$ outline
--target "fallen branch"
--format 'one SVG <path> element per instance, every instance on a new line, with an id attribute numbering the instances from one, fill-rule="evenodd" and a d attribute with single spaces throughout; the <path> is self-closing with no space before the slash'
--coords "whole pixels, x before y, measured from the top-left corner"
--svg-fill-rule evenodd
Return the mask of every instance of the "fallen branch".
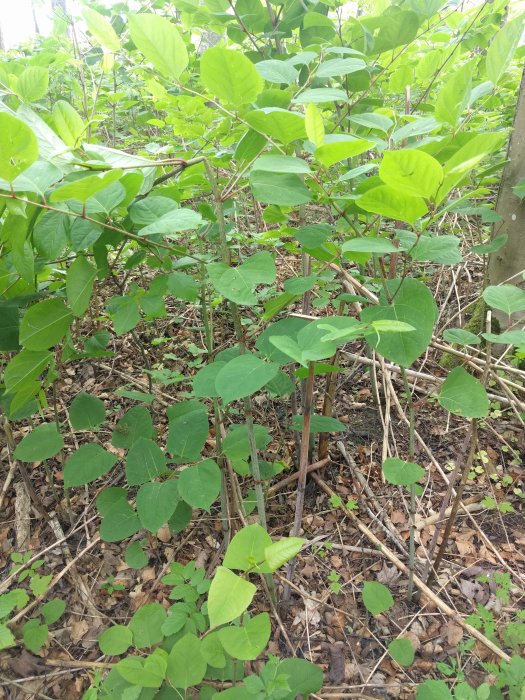
<path id="1" fill-rule="evenodd" d="M 274 495 L 287 486 L 299 479 L 300 472 L 298 471 L 281 480 L 269 488 L 267 492 L 268 497 Z M 307 467 L 307 475 L 314 471 L 321 469 L 328 465 L 331 461 L 329 457 L 326 458 L 312 464 Z"/>
<path id="2" fill-rule="evenodd" d="M 456 622 L 468 633 L 501 659 L 509 662 L 511 657 L 479 631 L 467 623 L 460 614 L 443 601 L 417 576 L 413 574 L 413 582 L 416 588 L 424 594 L 428 600 L 432 602 L 441 612 L 450 617 Z M 408 576 L 410 572 L 408 567 L 365 525 L 359 519 L 354 512 L 350 510 L 342 503 L 341 507 L 359 530 L 374 544 L 382 550 L 386 558 L 392 563 L 401 571 Z M 336 496 L 336 494 L 315 472 L 311 475 L 315 481 L 326 494 L 330 496 Z"/>

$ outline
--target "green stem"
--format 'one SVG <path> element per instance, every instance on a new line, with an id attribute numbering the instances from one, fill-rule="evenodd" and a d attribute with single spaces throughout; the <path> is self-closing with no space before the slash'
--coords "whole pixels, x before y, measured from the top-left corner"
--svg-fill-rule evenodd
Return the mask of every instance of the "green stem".
<path id="1" fill-rule="evenodd" d="M 409 601 L 412 599 L 413 591 L 413 583 L 415 559 L 415 529 L 416 499 L 415 484 L 410 484 L 410 524 L 409 547 L 409 558 L 408 562 L 409 574 L 407 597 Z M 415 414 L 412 396 L 405 368 L 401 368 L 401 372 L 409 409 L 409 461 L 413 461 L 415 457 Z"/>

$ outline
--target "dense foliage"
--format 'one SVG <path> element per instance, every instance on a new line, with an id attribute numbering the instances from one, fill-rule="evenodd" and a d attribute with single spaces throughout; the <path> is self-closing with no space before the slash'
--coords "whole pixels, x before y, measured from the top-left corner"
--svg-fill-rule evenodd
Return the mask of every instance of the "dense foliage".
<path id="1" fill-rule="evenodd" d="M 517 360 L 524 353 L 525 335 L 513 317 L 525 310 L 525 291 L 511 283 L 484 289 L 483 302 L 504 315 L 504 327 L 472 330 L 440 324 L 430 277 L 438 269 L 495 252 L 507 243 L 504 231 L 490 239 L 491 225 L 499 220 L 490 198 L 505 160 L 505 147 L 515 111 L 523 17 L 507 17 L 507 1 L 486 2 L 464 11 L 441 0 L 404 0 L 372 3 L 366 14 L 334 1 L 256 0 L 157 1 L 134 14 L 124 5 L 88 4 L 74 23 L 58 18 L 53 36 L 6 55 L 0 65 L 0 346 L 3 368 L 0 404 L 8 422 L 29 421 L 34 427 L 15 447 L 13 458 L 25 464 L 53 459 L 64 447 L 64 433 L 75 432 L 81 445 L 65 459 L 62 484 L 67 493 L 110 475 L 116 477 L 96 495 L 102 541 L 118 542 L 168 526 L 173 534 L 185 530 L 195 508 L 210 512 L 218 501 L 225 539 L 230 515 L 257 513 L 258 521 L 235 534 L 210 584 L 198 567 L 175 564 L 163 583 L 174 586 L 170 611 L 155 603 L 138 610 L 127 625 L 112 626 L 99 639 L 103 654 L 125 657 L 84 696 L 88 698 L 177 698 L 204 682 L 199 698 L 290 698 L 319 690 L 323 678 L 307 661 L 270 659 L 258 675 L 244 675 L 242 661 L 257 658 L 270 638 L 269 614 L 246 615 L 256 589 L 249 576 L 264 574 L 272 596 L 271 574 L 296 555 L 304 541 L 294 536 L 273 542 L 265 530 L 265 484 L 284 468 L 282 461 L 264 462 L 259 454 L 271 440 L 272 425 L 254 425 L 252 395 L 260 393 L 283 402 L 302 385 L 304 405 L 289 427 L 302 433 L 298 505 L 305 478 L 310 436 L 344 431 L 345 425 L 311 403 L 313 385 L 336 373 L 339 348 L 362 343 L 405 371 L 434 343 L 460 359 L 441 385 L 437 401 L 445 410 L 476 423 L 489 414 L 486 366 L 468 359 L 477 345 L 505 344 Z M 111 416 L 98 396 L 80 392 L 69 407 L 69 425 L 56 414 L 56 382 L 70 363 L 114 357 L 113 338 L 127 335 L 142 358 L 151 391 L 122 390 L 120 397 L 136 404 Z M 150 366 L 148 343 L 163 344 L 184 327 L 189 307 L 198 317 L 194 364 L 172 371 L 168 352 L 163 366 Z M 385 480 L 408 489 L 414 502 L 426 473 L 416 462 L 412 443 L 409 453 L 383 462 Z M 21 639 L 36 652 L 64 610 L 56 603 L 24 626 Z M 8 616 L 27 605 L 27 594 L 17 587 L 4 596 L 0 645 L 15 645 Z M 389 609 L 388 589 L 372 581 L 364 593 L 364 605 L 374 615 Z M 516 657 L 500 686 L 520 699 L 523 663 Z M 460 223 L 470 215 L 486 223 L 484 238 L 470 241 Z M 408 641 L 392 641 L 391 657 L 408 667 L 415 656 Z M 179 386 L 178 400 L 164 409 L 155 402 L 155 387 Z M 420 688 L 420 698 L 453 697 L 442 680 Z M 140 541 L 135 537 L 125 554 L 131 566 L 144 566 Z M 101 445 L 96 431 L 113 421 L 112 452 Z M 217 693 L 214 680 L 243 682 Z M 167 439 L 157 438 L 158 421 L 169 423 Z M 36 597 L 47 589 L 32 569 Z M 482 697 L 466 685 L 455 698 Z M 240 493 L 235 476 L 246 477 Z M 493 687 L 490 698 L 504 697 Z M 516 198 L 525 192 L 516 182 Z"/>

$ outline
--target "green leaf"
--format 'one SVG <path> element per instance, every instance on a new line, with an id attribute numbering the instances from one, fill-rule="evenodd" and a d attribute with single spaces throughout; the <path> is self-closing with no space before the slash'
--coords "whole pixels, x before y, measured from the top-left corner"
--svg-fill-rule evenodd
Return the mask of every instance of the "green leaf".
<path id="1" fill-rule="evenodd" d="M 83 120 L 76 110 L 67 102 L 63 100 L 58 100 L 53 104 L 52 115 L 57 133 L 67 146 L 74 148 L 78 145 L 86 129 Z"/>
<path id="2" fill-rule="evenodd" d="M 249 178 L 250 184 L 254 197 L 260 202 L 284 206 L 295 206 L 306 203 L 312 199 L 312 195 L 300 177 L 294 174 L 289 174 L 275 173 L 265 171 L 252 169 Z"/>
<path id="3" fill-rule="evenodd" d="M 206 459 L 198 464 L 187 468 L 183 470 L 179 473 L 178 486 L 180 497 L 187 503 L 193 507 L 202 509 L 209 512 L 211 506 L 219 494 L 221 483 L 221 474 L 220 469 L 215 461 L 211 459 Z"/>
<path id="4" fill-rule="evenodd" d="M 487 305 L 493 308 L 503 311 L 510 316 L 514 313 L 525 310 L 525 290 L 510 284 L 505 284 L 497 286 L 489 286 L 483 292 L 483 298 Z"/>
<path id="5" fill-rule="evenodd" d="M 133 643 L 133 633 L 128 627 L 121 625 L 114 625 L 103 632 L 98 639 L 98 644 L 102 653 L 109 656 L 117 656 L 125 653 Z"/>
<path id="6" fill-rule="evenodd" d="M 72 401 L 69 411 L 69 415 L 72 426 L 75 430 L 91 430 L 98 427 L 105 419 L 106 415 L 104 403 L 97 397 L 91 395 L 81 391 Z"/>
<path id="7" fill-rule="evenodd" d="M 169 431 L 167 443 L 167 450 L 176 457 L 179 462 L 189 462 L 197 460 L 208 436 L 209 429 L 208 416 L 205 406 L 197 401 L 182 401 L 167 409 L 167 413 L 169 421 Z"/>
<path id="8" fill-rule="evenodd" d="M 127 19 L 131 38 L 138 49 L 165 78 L 178 79 L 186 68 L 188 64 L 188 55 L 185 44 L 176 27 L 169 19 L 157 15 L 146 13 L 130 14 Z"/>
<path id="9" fill-rule="evenodd" d="M 18 305 L 3 301 L 0 301 L 0 352 L 7 352 L 19 350 L 19 309 Z"/>
<path id="10" fill-rule="evenodd" d="M 257 304 L 257 298 L 254 293 L 256 286 L 265 283 L 270 284 L 274 281 L 276 272 L 274 260 L 270 253 L 263 251 L 252 256 L 243 263 L 234 268 L 222 263 L 208 263 L 207 270 L 211 282 L 218 293 L 237 304 L 252 305 Z"/>
<path id="11" fill-rule="evenodd" d="M 139 437 L 130 448 L 126 460 L 126 465 L 125 469 L 127 482 L 129 486 L 133 486 L 140 485 L 153 480 L 166 472 L 166 468 L 167 462 L 164 454 L 160 448 L 153 440 L 143 437 Z"/>
<path id="12" fill-rule="evenodd" d="M 15 394 L 29 390 L 29 394 L 37 392 L 40 385 L 38 378 L 46 369 L 53 359 L 52 353 L 46 351 L 42 352 L 36 352 L 28 350 L 23 350 L 6 365 L 4 372 L 3 379 L 7 393 L 11 394 Z"/>
<path id="13" fill-rule="evenodd" d="M 145 406 L 135 406 L 127 411 L 124 415 L 118 422 L 112 434 L 112 446 L 120 448 L 129 448 L 140 438 L 146 438 L 151 439 L 154 433 L 151 415 Z"/>
<path id="14" fill-rule="evenodd" d="M 159 688 L 165 679 L 167 666 L 167 653 L 162 649 L 158 648 L 150 655 L 145 658 L 133 656 L 128 657 L 119 661 L 115 668 L 116 670 L 127 682 L 132 684 L 134 690 L 145 688 Z M 151 694 L 140 693 L 141 697 L 145 697 L 152 698 Z M 138 698 L 136 691 L 133 695 L 129 695 L 130 698 Z M 128 697 L 127 693 L 123 693 L 121 697 L 124 699 Z"/>
<path id="15" fill-rule="evenodd" d="M 203 223 L 203 219 L 199 213 L 187 208 L 179 208 L 173 203 L 173 208 L 155 221 L 141 229 L 137 232 L 142 236 L 147 236 L 157 234 L 165 235 L 169 238 L 174 236 L 178 232 L 197 228 Z"/>
<path id="16" fill-rule="evenodd" d="M 309 694 L 318 692 L 322 687 L 324 678 L 322 669 L 318 666 L 304 659 L 294 658 L 290 658 L 280 662 L 276 669 L 276 675 L 284 675 L 287 679 L 289 686 L 294 691 L 284 700 L 295 700 L 294 695 L 298 694 L 302 694 L 307 697 Z"/>
<path id="17" fill-rule="evenodd" d="M 208 593 L 208 613 L 211 627 L 216 627 L 230 622 L 238 617 L 247 610 L 256 592 L 256 586 L 250 582 L 238 576 L 223 566 L 219 566 L 216 571 Z"/>
<path id="18" fill-rule="evenodd" d="M 388 117 L 382 114 L 373 112 L 369 113 L 364 113 L 352 115 L 350 118 L 351 125 L 356 124 L 365 128 L 379 130 L 385 133 L 389 131 L 393 125 L 394 122 Z"/>
<path id="19" fill-rule="evenodd" d="M 261 133 L 271 137 L 276 140 L 286 145 L 296 140 L 306 138 L 305 123 L 303 115 L 280 108 L 264 108 L 264 109 L 253 111 L 248 113 L 245 118 L 252 128 Z"/>
<path id="20" fill-rule="evenodd" d="M 398 250 L 389 239 L 377 238 L 368 236 L 363 238 L 356 238 L 346 241 L 343 245 L 341 249 L 343 253 L 348 253 L 361 252 L 383 255 L 398 252 Z"/>
<path id="21" fill-rule="evenodd" d="M 407 231 L 400 231 L 395 235 L 401 244 L 401 249 L 405 250 L 413 260 L 423 261 L 427 260 L 441 264 L 455 264 L 462 261 L 462 257 L 460 249 L 461 240 L 455 236 L 449 236 L 445 235 L 433 236 L 426 234 L 416 235 L 415 233 Z"/>
<path id="22" fill-rule="evenodd" d="M 208 665 L 209 665 L 215 668 L 224 668 L 226 665 L 226 658 L 224 652 L 224 650 L 219 638 L 219 632 L 215 632 L 206 635 L 201 641 L 201 652 Z"/>
<path id="23" fill-rule="evenodd" d="M 89 306 L 93 289 L 94 282 L 97 275 L 97 270 L 87 260 L 84 256 L 78 256 L 69 268 L 66 278 L 66 292 L 68 304 L 75 316 L 82 317 Z"/>
<path id="24" fill-rule="evenodd" d="M 0 112 L 0 177 L 11 182 L 37 160 L 39 151 L 37 139 L 33 131 L 23 122 L 17 118 L 5 112 Z"/>
<path id="25" fill-rule="evenodd" d="M 500 344 L 507 344 L 519 346 L 525 344 L 525 330 L 509 330 L 499 334 L 489 333 L 483 333 L 481 337 L 490 342 Z"/>
<path id="26" fill-rule="evenodd" d="M 104 48 L 111 52 L 116 52 L 120 50 L 120 41 L 113 27 L 105 17 L 95 10 L 88 7 L 83 7 L 82 12 L 88 28 L 95 40 Z"/>
<path id="27" fill-rule="evenodd" d="M 417 464 L 396 458 L 388 458 L 383 463 L 383 470 L 385 478 L 390 484 L 408 486 L 414 484 L 424 476 L 425 472 L 423 468 Z"/>
<path id="28" fill-rule="evenodd" d="M 342 76 L 366 69 L 366 63 L 362 59 L 356 58 L 337 58 L 324 61 L 318 66 L 316 73 L 317 78 L 328 78 Z"/>
<path id="29" fill-rule="evenodd" d="M 261 155 L 254 163 L 252 167 L 252 171 L 262 171 L 274 173 L 307 174 L 311 172 L 307 162 L 300 158 L 290 156 L 278 155 Z"/>
<path id="30" fill-rule="evenodd" d="M 358 139 L 351 136 L 335 135 L 325 137 L 325 143 L 314 150 L 314 157 L 327 168 L 336 163 L 346 159 L 351 158 L 368 150 L 374 146 L 373 142 L 362 139 Z"/>
<path id="31" fill-rule="evenodd" d="M 364 584 L 362 593 L 363 597 L 363 602 L 367 610 L 373 615 L 378 615 L 394 606 L 394 600 L 388 587 L 378 582 L 370 581 L 366 581 Z"/>
<path id="32" fill-rule="evenodd" d="M 388 185 L 384 185 L 372 188 L 356 199 L 356 203 L 361 209 L 373 213 L 412 224 L 426 213 L 428 209 L 422 198 L 409 195 L 394 188 Z"/>
<path id="33" fill-rule="evenodd" d="M 28 434 L 18 444 L 14 452 L 14 457 L 24 462 L 33 462 L 45 460 L 55 456 L 64 446 L 64 440 L 57 430 L 56 423 L 42 423 L 36 427 Z"/>
<path id="34" fill-rule="evenodd" d="M 6 625 L 0 623 L 0 650 L 6 649 L 16 645 L 16 640 L 12 633 Z"/>
<path id="35" fill-rule="evenodd" d="M 162 525 L 168 522 L 174 512 L 179 500 L 178 483 L 172 479 L 162 482 L 151 482 L 143 484 L 139 489 L 137 494 L 136 501 L 137 512 L 142 526 L 151 532 L 156 533 Z"/>
<path id="36" fill-rule="evenodd" d="M 201 59 L 201 80 L 210 92 L 224 102 L 235 107 L 254 102 L 264 86 L 264 81 L 252 62 L 240 52 L 219 47 L 213 47 L 206 50 Z"/>
<path id="37" fill-rule="evenodd" d="M 136 513 L 126 500 L 126 493 L 124 490 L 124 495 L 116 498 L 109 504 L 105 504 L 103 509 L 99 507 L 99 501 L 97 498 L 97 505 L 103 516 L 100 528 L 100 536 L 103 541 L 110 542 L 118 542 L 137 533 L 141 528 L 141 524 Z"/>
<path id="38" fill-rule="evenodd" d="M 389 643 L 388 648 L 389 654 L 396 662 L 402 666 L 407 667 L 413 663 L 415 654 L 414 653 L 414 649 L 410 641 L 405 638 L 399 638 Z"/>
<path id="39" fill-rule="evenodd" d="M 168 658 L 167 673 L 167 678 L 172 687 L 184 690 L 197 685 L 202 681 L 205 675 L 207 667 L 207 663 L 202 654 L 201 647 L 202 643 L 195 635 L 190 633 L 185 635 L 174 644 L 171 650 Z"/>
<path id="40" fill-rule="evenodd" d="M 336 419 L 328 416 L 311 415 L 310 434 L 321 433 L 343 432 L 347 430 L 347 426 Z M 292 426 L 294 430 L 299 431 L 303 430 L 304 416 L 300 415 L 295 415 L 292 420 Z"/>
<path id="41" fill-rule="evenodd" d="M 372 347 L 389 360 L 405 367 L 410 366 L 426 349 L 431 341 L 436 315 L 436 305 L 431 291 L 422 283 L 411 278 L 407 278 L 400 284 L 398 280 L 387 281 L 386 285 L 389 295 L 393 298 L 393 302 L 389 304 L 385 294 L 381 293 L 379 306 L 369 306 L 362 311 L 361 318 L 366 323 L 371 323 L 378 320 L 392 320 L 404 322 L 412 326 L 416 330 L 405 333 L 384 333 L 378 337 L 371 335 L 367 335 L 367 341 Z"/>
<path id="42" fill-rule="evenodd" d="M 348 96 L 344 90 L 336 88 L 314 88 L 305 90 L 292 100 L 294 104 L 307 104 L 312 103 L 317 104 L 321 104 L 333 102 L 347 102 Z"/>
<path id="43" fill-rule="evenodd" d="M 70 200 L 82 202 L 84 205 L 90 197 L 92 197 L 111 185 L 119 179 L 122 174 L 122 170 L 115 170 L 102 174 L 85 175 L 62 185 L 52 192 L 50 198 L 51 202 L 61 202 Z"/>
<path id="44" fill-rule="evenodd" d="M 460 67 L 453 75 L 448 77 L 437 96 L 434 113 L 435 118 L 439 121 L 447 123 L 455 127 L 461 115 L 468 104 L 470 99 L 472 86 L 472 75 L 474 67 L 474 62 L 469 62 Z"/>
<path id="45" fill-rule="evenodd" d="M 486 417 L 489 411 L 489 399 L 485 389 L 481 383 L 473 377 L 462 367 L 457 367 L 451 371 L 442 386 L 438 398 L 440 405 L 451 413 L 470 419 Z"/>
<path id="46" fill-rule="evenodd" d="M 196 279 L 182 272 L 171 272 L 167 278 L 167 288 L 174 297 L 186 301 L 193 302 L 197 300 L 199 296 L 199 285 Z"/>
<path id="47" fill-rule="evenodd" d="M 34 653 L 38 653 L 45 644 L 47 640 L 49 632 L 47 625 L 39 623 L 39 619 L 31 619 L 23 625 L 22 630 L 23 641 L 26 648 Z"/>
<path id="48" fill-rule="evenodd" d="M 20 343 L 30 350 L 46 350 L 61 341 L 69 329 L 73 316 L 62 300 L 58 299 L 50 299 L 38 303 L 30 307 L 25 314 L 20 325 Z"/>
<path id="49" fill-rule="evenodd" d="M 219 634 L 220 642 L 228 654 L 234 658 L 245 661 L 250 660 L 255 660 L 262 652 L 270 639 L 271 629 L 270 619 L 268 613 L 264 612 L 254 617 L 240 627 L 227 627 L 220 630 Z"/>
<path id="50" fill-rule="evenodd" d="M 439 162 L 427 153 L 414 149 L 404 149 L 395 151 L 385 151 L 379 170 L 379 175 L 385 183 L 400 192 L 416 197 L 430 198 L 434 196 L 443 180 L 443 170 Z"/>
<path id="51" fill-rule="evenodd" d="M 250 457 L 250 445 L 248 432 L 248 428 L 246 424 L 237 424 L 230 427 L 226 436 L 223 441 L 222 446 L 224 454 L 231 460 L 241 460 Z M 271 440 L 271 436 L 267 428 L 257 424 L 253 426 L 256 445 L 259 450 L 264 450 Z"/>
<path id="52" fill-rule="evenodd" d="M 160 603 L 151 603 L 142 606 L 136 611 L 129 622 L 128 627 L 133 635 L 133 644 L 138 649 L 150 648 L 162 641 L 164 636 L 161 630 L 162 625 L 166 618 L 166 612 Z"/>
<path id="53" fill-rule="evenodd" d="M 256 523 L 242 528 L 233 538 L 228 546 L 223 563 L 225 567 L 245 571 L 251 570 L 260 571 L 264 571 L 254 565 L 261 564 L 265 562 L 265 548 L 272 545 L 272 541 L 266 530 L 260 525 Z"/>
<path id="54" fill-rule="evenodd" d="M 523 32 L 524 22 L 523 15 L 506 23 L 504 27 L 494 36 L 487 50 L 486 59 L 486 72 L 489 79 L 496 86 L 501 78 L 509 67 Z"/>
<path id="55" fill-rule="evenodd" d="M 466 330 L 459 328 L 445 330 L 443 334 L 443 338 L 446 342 L 458 344 L 463 345 L 475 345 L 481 343 L 481 339 L 476 335 Z"/>
<path id="56" fill-rule="evenodd" d="M 30 66 L 24 69 L 18 78 L 16 89 L 23 101 L 29 103 L 37 101 L 46 95 L 49 85 L 49 72 L 47 68 L 36 66 Z"/>
<path id="57" fill-rule="evenodd" d="M 108 312 L 112 319 L 115 331 L 118 336 L 122 335 L 127 332 L 134 329 L 136 325 L 140 322 L 140 310 L 136 299 L 130 296 L 113 296 L 107 302 L 106 306 Z"/>
<path id="58" fill-rule="evenodd" d="M 218 372 L 225 366 L 226 362 L 215 361 L 203 367 L 197 372 L 193 378 L 193 394 L 197 397 L 217 398 L 219 395 L 215 387 L 215 382 Z"/>
<path id="59" fill-rule="evenodd" d="M 41 606 L 39 614 L 43 617 L 46 624 L 51 625 L 58 621 L 62 616 L 66 608 L 66 601 L 57 598 L 48 601 Z"/>
<path id="60" fill-rule="evenodd" d="M 142 569 L 147 565 L 149 558 L 142 546 L 147 542 L 144 540 L 142 541 L 137 541 L 133 542 L 126 548 L 125 555 L 125 562 L 130 568 L 137 569 Z"/>
<path id="61" fill-rule="evenodd" d="M 416 700 L 453 700 L 453 697 L 445 682 L 440 680 L 427 680 L 417 688 Z"/>
<path id="62" fill-rule="evenodd" d="M 299 77 L 299 72 L 288 62 L 281 60 L 271 59 L 273 60 L 263 60 L 255 64 L 256 69 L 263 78 L 269 82 L 288 85 L 297 81 Z"/>
<path id="63" fill-rule="evenodd" d="M 250 352 L 232 359 L 218 372 L 216 379 L 216 389 L 225 404 L 250 395 L 258 391 L 277 374 L 279 367 L 276 363 L 266 363 Z"/>
<path id="64" fill-rule="evenodd" d="M 481 255 L 483 255 L 491 253 L 496 252 L 506 245 L 508 238 L 508 234 L 499 234 L 490 240 L 488 243 L 475 245 L 471 247 L 471 252 Z"/>
<path id="65" fill-rule="evenodd" d="M 292 537 L 285 537 L 265 547 L 265 560 L 268 567 L 271 572 L 275 571 L 296 556 L 306 541 L 302 538 Z"/>
<path id="66" fill-rule="evenodd" d="M 71 456 L 66 462 L 64 468 L 64 487 L 69 488 L 83 485 L 89 483 L 106 474 L 110 471 L 117 461 L 117 457 L 113 454 L 104 450 L 99 444 L 93 443 L 81 445 Z"/>
<path id="67" fill-rule="evenodd" d="M 305 112 L 305 127 L 307 134 L 309 140 L 318 148 L 324 144 L 325 138 L 325 130 L 322 115 L 320 109 L 315 104 L 311 103 L 307 105 Z"/>

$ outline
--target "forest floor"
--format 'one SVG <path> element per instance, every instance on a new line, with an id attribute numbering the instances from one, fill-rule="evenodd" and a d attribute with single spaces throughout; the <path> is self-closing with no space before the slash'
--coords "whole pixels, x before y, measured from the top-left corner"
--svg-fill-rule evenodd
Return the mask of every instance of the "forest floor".
<path id="1" fill-rule="evenodd" d="M 299 556 L 289 603 L 278 608 L 279 621 L 274 617 L 269 653 L 283 656 L 300 655 L 320 665 L 326 675 L 320 698 L 410 698 L 421 681 L 434 677 L 465 678 L 475 687 L 488 676 L 480 662 L 496 658 L 481 642 L 472 643 L 455 616 L 446 613 L 431 599 L 424 596 L 407 601 L 408 578 L 358 527 L 355 519 L 326 493 L 331 488 L 343 502 L 354 501 L 356 518 L 390 551 L 407 563 L 410 499 L 406 491 L 383 481 L 380 464 L 389 451 L 406 459 L 408 452 L 407 406 L 398 374 L 376 367 L 380 407 L 375 403 L 363 346 L 355 344 L 341 351 L 334 415 L 347 426 L 346 432 L 330 436 L 329 461 L 308 479 L 303 526 L 308 545 Z M 123 559 L 126 543 L 104 543 L 97 537 L 99 520 L 93 500 L 102 488 L 120 483 L 122 469 L 86 488 L 73 489 L 68 501 L 64 498 L 62 464 L 85 436 L 72 430 L 65 434 L 66 449 L 46 465 L 27 465 L 33 492 L 29 494 L 6 445 L 0 446 L 0 460 L 13 479 L 3 487 L 0 536 L 0 568 L 3 591 L 12 566 L 11 553 L 30 551 L 44 561 L 40 571 L 53 576 L 49 597 L 67 600 L 66 613 L 39 655 L 15 648 L 0 653 L 0 699 L 25 698 L 79 699 L 97 673 L 105 669 L 96 638 L 111 623 L 125 623 L 141 604 L 156 601 L 169 607 L 168 588 L 160 581 L 171 563 L 195 560 L 211 574 L 223 555 L 221 526 L 216 509 L 210 514 L 196 511 L 187 530 L 172 536 L 166 526 L 147 542 L 148 565 L 139 571 L 129 568 Z M 502 404 L 481 426 L 476 455 L 446 554 L 433 589 L 439 599 L 463 616 L 475 613 L 480 603 L 499 628 L 522 606 L 525 575 L 525 541 L 524 502 L 514 491 L 524 487 L 525 434 L 518 415 Z M 423 571 L 452 469 L 465 458 L 468 423 L 445 412 L 433 397 L 440 377 L 439 356 L 432 350 L 414 369 L 421 374 L 411 378 L 416 414 L 416 459 L 426 470 L 426 483 L 416 505 L 416 570 Z M 62 424 L 68 425 L 68 407 L 79 391 L 87 391 L 103 400 L 114 423 L 135 402 L 116 393 L 124 389 L 149 392 L 143 360 L 131 336 L 111 339 L 113 357 L 68 363 L 56 385 L 57 413 Z M 290 468 L 275 479 L 268 500 L 268 525 L 271 536 L 288 536 L 294 518 L 295 482 L 281 486 L 278 480 L 293 473 L 296 450 L 293 432 L 288 428 L 290 405 L 255 396 L 255 421 L 272 429 L 273 439 L 266 458 L 283 460 Z M 153 369 L 181 370 L 197 360 L 204 341 L 192 328 L 199 325 L 197 308 L 184 318 L 176 307 L 173 314 L 136 334 Z M 364 580 L 387 583 L 395 598 L 394 609 L 375 617 L 366 612 L 360 593 Z M 168 432 L 163 409 L 180 398 L 182 385 L 153 382 L 153 412 L 160 445 Z M 409 638 L 416 650 L 415 662 L 408 668 L 399 667 L 386 652 L 387 643 L 401 634 Z M 446 277 L 435 292 L 446 307 L 445 291 L 453 284 L 457 308 L 464 308 L 467 286 Z M 97 435 L 101 444 L 113 453 L 110 421 Z M 15 444 L 29 431 L 29 424 L 16 424 Z M 487 497 L 513 507 L 491 508 L 481 502 Z M 271 610 L 262 592 L 255 603 L 258 610 Z M 325 379 L 317 382 L 316 402 L 322 404 Z M 275 575 L 278 596 L 284 584 L 282 574 Z M 53 421 L 53 408 L 44 417 Z M 213 449 L 213 429 L 208 446 Z M 232 519 L 234 532 L 240 522 Z"/>

